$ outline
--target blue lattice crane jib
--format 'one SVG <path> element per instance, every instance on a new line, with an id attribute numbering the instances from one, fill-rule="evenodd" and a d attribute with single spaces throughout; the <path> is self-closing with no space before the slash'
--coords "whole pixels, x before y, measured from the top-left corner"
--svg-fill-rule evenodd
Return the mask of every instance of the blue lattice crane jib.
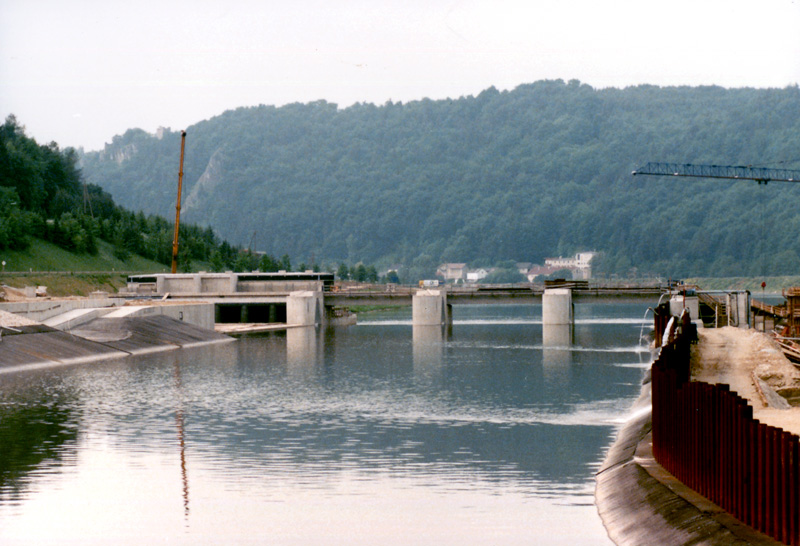
<path id="1" fill-rule="evenodd" d="M 632 171 L 632 175 L 674 176 L 704 178 L 751 180 L 757 181 L 759 185 L 766 184 L 771 181 L 786 182 L 800 182 L 800 170 L 778 169 L 762 167 L 744 166 L 704 165 L 671 163 L 649 162 L 642 167 Z M 763 265 L 764 215 L 762 204 L 762 235 L 761 239 L 762 251 L 762 263 Z M 762 291 L 766 286 L 766 282 L 761 283 Z"/>
<path id="2" fill-rule="evenodd" d="M 780 169 L 746 166 L 727 166 L 648 162 L 644 166 L 633 171 L 632 175 L 676 176 L 706 178 L 718 178 L 731 179 L 754 180 L 760 184 L 772 181 L 787 182 L 800 182 L 800 170 Z"/>

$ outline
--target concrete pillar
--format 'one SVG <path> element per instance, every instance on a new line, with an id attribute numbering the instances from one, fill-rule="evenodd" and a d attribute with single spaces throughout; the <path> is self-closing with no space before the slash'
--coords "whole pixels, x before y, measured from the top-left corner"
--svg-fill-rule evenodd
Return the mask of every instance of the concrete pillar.
<path id="1" fill-rule="evenodd" d="M 276 323 L 277 321 L 277 308 L 275 304 L 270 304 L 269 306 L 268 317 L 268 322 L 271 323 Z"/>
<path id="2" fill-rule="evenodd" d="M 682 294 L 676 294 L 671 297 L 670 302 L 670 315 L 680 317 L 683 310 L 685 307 L 689 310 L 690 319 L 693 321 L 699 320 L 699 296 L 685 296 Z"/>
<path id="3" fill-rule="evenodd" d="M 166 279 L 164 275 L 158 275 L 156 278 L 156 293 L 160 295 L 165 294 L 166 290 Z"/>
<path id="4" fill-rule="evenodd" d="M 193 274 L 194 287 L 193 289 L 195 294 L 201 294 L 203 290 L 202 287 L 203 274 L 195 274 L 194 276 Z"/>
<path id="5" fill-rule="evenodd" d="M 750 291 L 730 292 L 727 297 L 728 311 L 729 321 L 728 325 L 746 329 L 750 327 Z"/>
<path id="6" fill-rule="evenodd" d="M 573 324 L 573 306 L 572 302 L 571 289 L 567 288 L 554 288 L 552 289 L 545 289 L 542 299 L 542 319 L 544 325 L 568 325 Z"/>
<path id="7" fill-rule="evenodd" d="M 445 292 L 434 290 L 419 290 L 412 298 L 412 324 L 415 326 L 430 326 L 446 324 L 448 319 L 446 296 Z"/>
<path id="8" fill-rule="evenodd" d="M 238 275 L 235 273 L 230 273 L 230 277 L 229 278 L 230 282 L 229 287 L 229 293 L 233 294 L 237 292 L 238 288 Z"/>
<path id="9" fill-rule="evenodd" d="M 290 293 L 287 299 L 287 324 L 294 325 L 311 326 L 316 325 L 321 323 L 320 309 L 322 297 L 320 292 L 302 291 Z"/>

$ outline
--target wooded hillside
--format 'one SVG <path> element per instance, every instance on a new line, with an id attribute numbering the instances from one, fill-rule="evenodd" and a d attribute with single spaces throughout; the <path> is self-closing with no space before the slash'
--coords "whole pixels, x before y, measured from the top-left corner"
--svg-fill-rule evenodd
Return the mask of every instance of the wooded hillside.
<path id="1" fill-rule="evenodd" d="M 94 184 L 85 184 L 77 165 L 78 153 L 72 148 L 61 150 L 55 141 L 43 146 L 25 134 L 24 128 L 11 114 L 0 127 L 0 253 L 4 258 L 12 254 L 16 257 L 9 265 L 9 270 L 18 270 L 19 263 L 28 263 L 31 270 L 70 270 L 75 263 L 66 256 L 72 255 L 98 256 L 101 240 L 110 243 L 116 266 L 137 266 L 142 260 L 131 259 L 137 255 L 165 265 L 171 265 L 174 224 L 156 215 L 132 212 L 116 205 L 109 194 Z M 216 270 L 228 269 L 247 270 L 256 267 L 254 256 L 219 239 L 211 229 L 185 223 L 180 226 L 181 233 L 178 261 L 182 270 L 191 271 L 193 260 L 209 264 Z M 38 243 L 32 256 L 28 250 L 34 242 L 40 239 L 56 245 L 51 252 Z M 97 261 L 80 259 L 78 263 L 109 263 L 108 258 Z"/>
<path id="2" fill-rule="evenodd" d="M 631 170 L 647 161 L 800 167 L 800 91 L 797 86 L 781 89 L 728 89 L 713 87 L 594 89 L 575 81 L 540 81 L 504 93 L 491 88 L 474 97 L 409 103 L 361 104 L 342 109 L 328 102 L 240 108 L 187 128 L 183 212 L 187 221 L 212 228 L 221 236 L 242 245 L 311 262 L 402 264 L 426 271 L 448 261 L 490 266 L 504 260 L 542 262 L 544 258 L 595 249 L 605 254 L 597 269 L 608 273 L 725 276 L 797 273 L 800 267 L 800 185 L 793 184 L 630 177 Z M 100 151 L 81 156 L 83 175 L 127 208 L 168 216 L 174 205 L 181 132 L 167 130 L 161 138 L 133 128 Z"/>

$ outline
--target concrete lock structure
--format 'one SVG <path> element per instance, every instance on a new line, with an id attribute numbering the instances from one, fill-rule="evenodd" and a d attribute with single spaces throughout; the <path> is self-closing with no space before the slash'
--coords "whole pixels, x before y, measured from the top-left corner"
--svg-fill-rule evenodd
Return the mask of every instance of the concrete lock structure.
<path id="1" fill-rule="evenodd" d="M 572 291 L 568 288 L 554 288 L 552 289 L 545 289 L 542 298 L 542 320 L 544 325 L 569 325 L 573 324 L 574 316 L 572 298 Z"/>
<path id="2" fill-rule="evenodd" d="M 695 321 L 699 319 L 699 297 L 695 295 L 674 294 L 670 299 L 670 314 L 673 316 L 680 317 L 684 308 L 688 309 L 691 321 Z"/>
<path id="3" fill-rule="evenodd" d="M 450 307 L 447 303 L 446 298 L 446 292 L 435 290 L 419 290 L 412 298 L 412 323 L 416 326 L 427 326 L 444 325 L 450 322 L 451 318 Z"/>
<path id="4" fill-rule="evenodd" d="M 749 291 L 736 291 L 728 293 L 728 297 L 729 319 L 730 325 L 745 329 L 751 327 L 750 314 L 751 304 Z"/>

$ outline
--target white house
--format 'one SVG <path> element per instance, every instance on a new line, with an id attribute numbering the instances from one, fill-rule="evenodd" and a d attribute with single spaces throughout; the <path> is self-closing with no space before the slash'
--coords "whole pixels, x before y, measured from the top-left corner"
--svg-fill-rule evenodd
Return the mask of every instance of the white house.
<path id="1" fill-rule="evenodd" d="M 488 275 L 489 271 L 480 267 L 479 269 L 473 271 L 469 271 L 466 276 L 466 282 L 471 283 L 477 283 Z"/>
<path id="2" fill-rule="evenodd" d="M 562 257 L 545 259 L 545 266 L 557 269 L 568 269 L 572 271 L 573 275 L 573 279 L 580 280 L 587 280 L 591 278 L 591 262 L 593 258 L 598 253 L 594 252 L 579 252 L 574 257 L 566 258 Z"/>

